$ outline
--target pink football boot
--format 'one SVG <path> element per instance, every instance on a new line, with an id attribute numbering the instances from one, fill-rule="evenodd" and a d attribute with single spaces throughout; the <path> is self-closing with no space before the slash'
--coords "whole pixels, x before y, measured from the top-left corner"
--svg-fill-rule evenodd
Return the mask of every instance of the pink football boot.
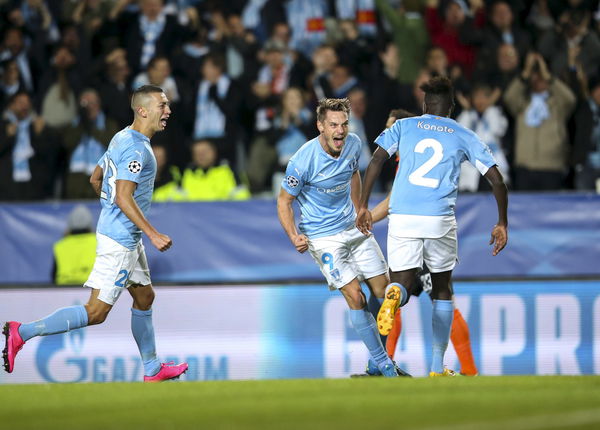
<path id="1" fill-rule="evenodd" d="M 177 378 L 188 370 L 188 363 L 182 363 L 175 365 L 171 362 L 169 363 L 161 363 L 161 367 L 159 371 L 156 375 L 152 376 L 144 376 L 144 382 L 160 382 L 168 380 Z"/>
<path id="2" fill-rule="evenodd" d="M 18 330 L 22 323 L 11 321 L 4 324 L 3 333 L 5 336 L 5 347 L 3 351 L 3 358 L 5 371 L 12 374 L 15 358 L 17 354 L 22 348 L 25 343 L 21 337 Z"/>

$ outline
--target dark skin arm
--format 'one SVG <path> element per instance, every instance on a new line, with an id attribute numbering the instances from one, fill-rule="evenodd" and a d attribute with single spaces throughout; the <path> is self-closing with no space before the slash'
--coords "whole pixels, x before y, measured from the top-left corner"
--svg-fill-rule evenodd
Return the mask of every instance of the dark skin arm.
<path id="1" fill-rule="evenodd" d="M 159 233 L 149 222 L 144 215 L 135 201 L 133 195 L 137 186 L 136 182 L 125 180 L 116 180 L 116 192 L 115 203 L 123 212 L 140 230 L 146 234 L 153 244 L 159 251 L 163 252 L 167 250 L 172 246 L 172 242 L 169 236 Z"/>
<path id="2" fill-rule="evenodd" d="M 498 212 L 498 223 L 493 227 L 489 244 L 493 246 L 492 254 L 495 256 L 506 246 L 508 238 L 507 228 L 508 224 L 507 210 L 508 204 L 508 192 L 502 176 L 497 167 L 493 166 L 484 175 L 492 187 L 492 192 L 496 200 Z"/>
<path id="3" fill-rule="evenodd" d="M 95 169 L 90 178 L 90 183 L 91 185 L 98 197 L 100 197 L 101 187 L 102 187 L 103 175 L 103 169 L 98 165 L 96 165 Z"/>
<path id="4" fill-rule="evenodd" d="M 381 171 L 382 167 L 390 156 L 385 150 L 378 146 L 373 155 L 365 174 L 361 196 L 357 213 L 356 226 L 362 233 L 366 235 L 370 234 L 373 222 L 371 214 L 368 208 L 368 201 L 374 184 Z"/>

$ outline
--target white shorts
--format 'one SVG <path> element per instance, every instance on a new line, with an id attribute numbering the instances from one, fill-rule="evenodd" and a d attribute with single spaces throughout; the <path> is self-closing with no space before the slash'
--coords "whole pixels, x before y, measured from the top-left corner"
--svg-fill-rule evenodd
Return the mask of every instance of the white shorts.
<path id="1" fill-rule="evenodd" d="M 420 238 L 404 237 L 394 234 L 393 228 L 388 230 L 388 240 L 387 245 L 388 261 L 391 271 L 395 272 L 417 268 L 422 269 L 424 261 L 431 273 L 437 273 L 451 270 L 455 267 L 457 259 L 457 229 L 454 225 L 444 236 L 437 238 Z"/>
<path id="2" fill-rule="evenodd" d="M 331 236 L 309 239 L 309 251 L 325 277 L 331 289 L 340 289 L 356 278 L 360 281 L 386 273 L 388 268 L 380 248 L 373 235 L 367 236 L 363 235 L 355 226 L 344 231 Z"/>
<path id="3" fill-rule="evenodd" d="M 109 237 L 97 233 L 97 244 L 96 257 L 92 271 L 84 285 L 86 287 L 100 290 L 98 299 L 110 305 L 114 305 L 123 290 L 132 285 L 147 285 L 151 284 L 150 274 L 143 244 L 141 239 L 134 250 L 130 250 Z"/>

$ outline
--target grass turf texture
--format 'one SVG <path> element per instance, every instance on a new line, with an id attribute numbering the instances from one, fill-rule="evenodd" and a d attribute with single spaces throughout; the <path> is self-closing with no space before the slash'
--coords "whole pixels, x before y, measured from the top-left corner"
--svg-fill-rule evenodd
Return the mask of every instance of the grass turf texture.
<path id="1" fill-rule="evenodd" d="M 9 385 L 0 386 L 0 428 L 5 429 L 179 429 L 265 429 L 302 430 L 335 429 L 400 428 L 457 430 L 500 429 L 600 429 L 600 376 L 510 376 L 506 377 L 477 377 L 393 379 L 380 378 L 186 382 L 170 382 L 159 384 L 125 383 L 83 384 Z"/>

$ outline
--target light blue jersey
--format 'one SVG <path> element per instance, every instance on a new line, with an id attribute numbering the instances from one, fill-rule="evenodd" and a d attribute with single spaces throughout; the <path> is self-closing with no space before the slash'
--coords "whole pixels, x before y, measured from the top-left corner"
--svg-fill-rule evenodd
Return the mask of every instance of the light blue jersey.
<path id="1" fill-rule="evenodd" d="M 97 227 L 97 232 L 107 236 L 129 249 L 134 249 L 141 237 L 141 231 L 121 210 L 115 203 L 116 187 L 116 180 L 128 180 L 138 184 L 133 196 L 144 216 L 149 208 L 153 192 L 156 169 L 156 161 L 150 145 L 150 139 L 143 134 L 127 127 L 116 134 L 111 141 L 107 150 L 98 163 L 103 168 L 103 179 L 100 199 L 102 208 Z"/>
<path id="2" fill-rule="evenodd" d="M 458 181 L 461 163 L 466 159 L 477 168 L 483 176 L 496 163 L 488 146 L 479 139 L 476 134 L 449 118 L 426 114 L 419 117 L 404 118 L 395 122 L 393 126 L 381 133 L 375 142 L 393 156 L 398 151 L 400 159 L 399 167 L 394 182 L 390 202 L 390 214 L 398 214 L 433 216 L 453 215 L 458 189 Z"/>
<path id="3" fill-rule="evenodd" d="M 289 161 L 282 187 L 290 194 L 297 198 L 301 211 L 300 231 L 310 238 L 329 236 L 345 230 L 353 224 L 356 216 L 355 211 L 351 198 L 351 177 L 357 171 L 361 148 L 361 142 L 357 135 L 349 133 L 339 157 L 335 158 L 325 152 L 317 137 L 304 144 Z"/>

